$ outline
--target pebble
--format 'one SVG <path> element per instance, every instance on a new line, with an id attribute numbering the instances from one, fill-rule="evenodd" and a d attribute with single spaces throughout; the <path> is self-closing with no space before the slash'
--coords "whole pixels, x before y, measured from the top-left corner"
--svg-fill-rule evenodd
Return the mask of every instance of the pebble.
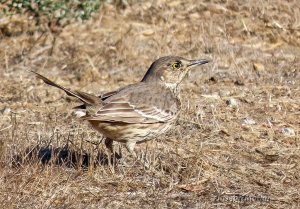
<path id="1" fill-rule="evenodd" d="M 265 68 L 263 64 L 259 63 L 253 63 L 253 69 L 258 72 L 261 72 L 265 70 Z"/>
<path id="2" fill-rule="evenodd" d="M 85 116 L 86 114 L 87 113 L 83 110 L 76 110 L 72 113 L 76 116 L 75 117 L 79 118 Z"/>
<path id="3" fill-rule="evenodd" d="M 235 109 L 238 108 L 238 101 L 237 100 L 233 98 L 228 98 L 230 99 L 226 100 L 226 104 L 230 107 Z"/>
<path id="4" fill-rule="evenodd" d="M 291 128 L 284 128 L 283 127 L 282 132 L 285 136 L 292 137 L 290 136 L 295 136 L 295 131 Z"/>
<path id="5" fill-rule="evenodd" d="M 2 110 L 3 115 L 9 115 L 7 114 L 11 113 L 11 109 L 10 108 L 6 108 Z"/>
<path id="6" fill-rule="evenodd" d="M 226 97 L 230 96 L 231 92 L 227 90 L 220 90 L 219 92 L 219 96 L 222 97 Z"/>
<path id="7" fill-rule="evenodd" d="M 210 95 L 200 95 L 203 97 L 209 99 L 217 100 L 221 98 L 220 97 L 218 94 L 214 93 Z"/>
<path id="8" fill-rule="evenodd" d="M 256 121 L 250 118 L 245 118 L 243 122 L 243 125 L 255 125 L 256 123 Z"/>

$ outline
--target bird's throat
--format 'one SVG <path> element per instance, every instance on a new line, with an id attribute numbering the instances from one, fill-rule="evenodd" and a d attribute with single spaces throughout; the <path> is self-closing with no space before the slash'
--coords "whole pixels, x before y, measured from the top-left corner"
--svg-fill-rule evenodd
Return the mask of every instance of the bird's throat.
<path id="1" fill-rule="evenodd" d="M 173 92 L 176 97 L 179 96 L 180 90 L 180 88 L 178 84 L 176 83 L 169 83 L 165 82 L 164 85 Z"/>

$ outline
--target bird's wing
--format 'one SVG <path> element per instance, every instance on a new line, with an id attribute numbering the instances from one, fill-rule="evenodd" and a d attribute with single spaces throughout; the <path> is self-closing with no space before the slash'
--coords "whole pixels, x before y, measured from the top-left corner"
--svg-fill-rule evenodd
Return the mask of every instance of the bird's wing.
<path id="1" fill-rule="evenodd" d="M 142 105 L 135 105 L 130 102 L 124 98 L 116 98 L 111 100 L 106 104 L 94 115 L 90 117 L 84 118 L 87 120 L 96 120 L 109 122 L 132 123 L 152 123 L 165 122 L 173 119 L 175 115 L 173 112 L 159 108 L 155 106 L 148 106 L 144 104 Z"/>

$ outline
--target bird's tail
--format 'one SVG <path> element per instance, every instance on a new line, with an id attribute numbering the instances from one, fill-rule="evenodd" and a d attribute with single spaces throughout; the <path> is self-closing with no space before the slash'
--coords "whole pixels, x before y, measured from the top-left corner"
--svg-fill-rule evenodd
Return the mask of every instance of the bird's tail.
<path id="1" fill-rule="evenodd" d="M 38 73 L 34 71 L 30 71 L 33 73 L 39 78 L 45 82 L 47 84 L 53 86 L 62 90 L 68 95 L 74 97 L 78 98 L 80 100 L 86 105 L 96 105 L 100 103 L 101 103 L 101 99 L 98 97 L 94 95 L 78 91 L 73 91 L 66 88 L 62 86 L 57 84 L 45 77 Z"/>

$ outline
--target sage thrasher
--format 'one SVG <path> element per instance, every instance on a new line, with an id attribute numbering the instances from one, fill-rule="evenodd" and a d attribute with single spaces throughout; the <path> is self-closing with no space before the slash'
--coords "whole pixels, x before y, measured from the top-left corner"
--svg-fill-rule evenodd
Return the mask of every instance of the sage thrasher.
<path id="1" fill-rule="evenodd" d="M 205 59 L 191 60 L 176 56 L 166 56 L 154 61 L 140 82 L 126 86 L 117 90 L 97 96 L 79 91 L 73 91 L 57 84 L 43 76 L 33 71 L 35 74 L 47 84 L 58 88 L 64 91 L 70 96 L 78 98 L 83 104 L 77 108 L 86 109 L 86 115 L 81 118 L 88 121 L 91 126 L 106 137 L 105 144 L 112 154 L 114 153 L 113 148 L 113 141 L 124 143 L 128 151 L 135 157 L 134 147 L 137 143 L 141 143 L 154 138 L 161 134 L 165 133 L 174 123 L 178 117 L 181 108 L 180 89 L 180 84 L 191 68 L 200 65 L 208 63 L 210 61 Z"/>

